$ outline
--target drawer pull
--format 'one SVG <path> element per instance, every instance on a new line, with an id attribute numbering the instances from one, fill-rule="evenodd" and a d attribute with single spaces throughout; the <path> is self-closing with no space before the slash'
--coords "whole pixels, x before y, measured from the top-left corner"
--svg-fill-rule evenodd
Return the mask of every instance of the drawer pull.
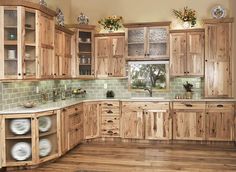
<path id="1" fill-rule="evenodd" d="M 110 110 L 108 110 L 108 111 L 106 112 L 110 114 L 114 112 Z"/>
<path id="2" fill-rule="evenodd" d="M 113 104 L 107 104 L 107 106 L 113 106 Z"/>
<path id="3" fill-rule="evenodd" d="M 185 104 L 186 107 L 193 107 L 193 105 L 191 104 Z"/>
<path id="4" fill-rule="evenodd" d="M 114 133 L 110 130 L 106 133 L 111 134 L 112 134 Z"/>
<path id="5" fill-rule="evenodd" d="M 216 106 L 219 108 L 223 108 L 225 106 L 220 104 Z"/>
<path id="6" fill-rule="evenodd" d="M 111 120 L 106 121 L 109 123 L 113 123 L 113 121 Z"/>

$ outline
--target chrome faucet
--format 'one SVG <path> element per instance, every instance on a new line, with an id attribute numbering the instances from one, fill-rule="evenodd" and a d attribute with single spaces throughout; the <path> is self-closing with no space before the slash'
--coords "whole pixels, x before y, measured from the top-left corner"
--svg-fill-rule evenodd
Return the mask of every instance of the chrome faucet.
<path id="1" fill-rule="evenodd" d="M 149 93 L 150 97 L 152 97 L 153 91 L 152 87 L 151 85 L 148 89 L 148 87 L 144 88 L 145 92 L 147 90 Z"/>

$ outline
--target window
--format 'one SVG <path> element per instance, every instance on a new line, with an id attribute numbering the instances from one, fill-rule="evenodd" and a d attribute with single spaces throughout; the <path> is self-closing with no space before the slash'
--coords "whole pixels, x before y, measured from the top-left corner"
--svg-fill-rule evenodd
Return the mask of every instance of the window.
<path id="1" fill-rule="evenodd" d="M 152 89 L 159 90 L 167 90 L 169 86 L 169 61 L 136 61 L 134 62 L 128 62 L 129 72 L 129 83 L 130 89 L 136 89 L 134 90 L 143 89 L 148 87 L 152 87 Z"/>

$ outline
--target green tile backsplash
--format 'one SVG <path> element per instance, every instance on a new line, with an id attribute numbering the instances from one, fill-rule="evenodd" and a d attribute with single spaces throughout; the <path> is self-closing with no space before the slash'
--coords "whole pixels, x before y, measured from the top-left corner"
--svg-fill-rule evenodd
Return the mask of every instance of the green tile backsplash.
<path id="1" fill-rule="evenodd" d="M 30 81 L 23 81 L 12 83 L 0 83 L 0 110 L 5 110 L 16 107 L 21 105 L 21 103 L 25 101 L 30 100 L 37 102 L 41 102 L 41 92 L 43 91 L 48 93 L 49 100 L 52 100 L 52 92 L 53 88 L 64 90 L 64 85 L 66 85 L 68 90 L 71 88 L 75 88 L 79 87 L 85 89 L 87 93 L 86 97 L 91 98 L 106 98 L 106 90 L 113 90 L 116 98 L 125 98 L 134 97 L 149 96 L 148 91 L 144 91 L 138 92 L 128 90 L 128 79 L 119 79 L 103 80 L 99 79 L 97 80 L 90 80 L 86 81 L 76 80 L 57 80 L 29 82 Z M 203 80 L 200 78 L 174 78 L 170 80 L 170 87 L 169 91 L 163 92 L 154 92 L 153 96 L 157 97 L 174 98 L 176 94 L 183 94 L 184 92 L 183 84 L 187 81 L 194 85 L 193 94 L 194 98 L 202 97 L 203 93 Z M 36 87 L 39 87 L 40 94 L 36 94 Z M 104 89 L 104 84 L 107 84 L 107 89 Z M 61 98 L 59 94 L 58 99 Z"/>

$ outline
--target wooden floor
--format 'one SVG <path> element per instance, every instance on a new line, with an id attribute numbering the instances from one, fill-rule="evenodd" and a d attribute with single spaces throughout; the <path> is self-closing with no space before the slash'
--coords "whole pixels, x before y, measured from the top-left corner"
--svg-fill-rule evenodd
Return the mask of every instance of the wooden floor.
<path id="1" fill-rule="evenodd" d="M 191 172 L 196 171 L 202 172 L 209 171 L 217 171 L 221 172 L 232 171 L 236 171 L 236 147 L 230 146 L 210 146 L 202 145 L 164 144 L 152 144 L 122 143 L 90 143 L 88 144 L 84 144 L 77 147 L 61 158 L 52 163 L 43 165 L 39 168 L 32 170 L 28 170 L 25 172 L 107 172 L 105 171 L 114 172 L 156 172 L 166 171 L 164 172 L 173 171 L 187 171 Z"/>

